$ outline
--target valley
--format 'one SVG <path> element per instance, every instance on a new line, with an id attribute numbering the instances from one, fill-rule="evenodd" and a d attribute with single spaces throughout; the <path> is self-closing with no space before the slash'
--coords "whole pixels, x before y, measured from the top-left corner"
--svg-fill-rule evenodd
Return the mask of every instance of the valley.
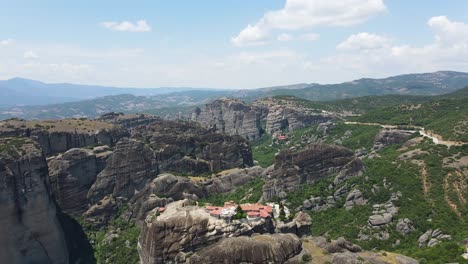
<path id="1" fill-rule="evenodd" d="M 0 172 L 3 180 L 0 213 L 13 217 L 4 219 L 3 232 L 9 234 L 0 258 L 18 262 L 27 262 L 35 259 L 43 262 L 100 263 L 352 263 L 430 263 L 462 262 L 468 234 L 468 187 L 468 147 L 464 126 L 467 94 L 465 88 L 454 92 L 435 96 L 400 97 L 388 95 L 318 102 L 290 96 L 265 97 L 245 102 L 237 98 L 220 98 L 201 105 L 193 105 L 188 112 L 170 120 L 146 113 L 104 113 L 94 118 L 74 118 L 39 120 L 13 118 L 0 121 Z M 454 126 L 445 126 L 447 119 Z"/>

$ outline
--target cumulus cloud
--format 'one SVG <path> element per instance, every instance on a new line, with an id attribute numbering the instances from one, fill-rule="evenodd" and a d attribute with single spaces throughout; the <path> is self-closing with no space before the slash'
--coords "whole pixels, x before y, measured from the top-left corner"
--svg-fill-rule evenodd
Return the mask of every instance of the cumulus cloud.
<path id="1" fill-rule="evenodd" d="M 319 26 L 348 26 L 361 23 L 378 14 L 386 10 L 386 7 L 382 0 L 344 0 L 340 1 L 318 0 L 286 0 L 284 8 L 279 10 L 266 12 L 258 22 L 253 25 L 249 25 L 239 33 L 236 37 L 232 38 L 232 42 L 236 45 L 240 46 L 249 45 L 249 42 L 260 44 L 264 44 L 271 30 L 299 30 Z"/>
<path id="2" fill-rule="evenodd" d="M 382 48 L 390 44 L 390 40 L 385 37 L 378 35 L 365 32 L 352 35 L 345 40 L 337 46 L 337 50 L 365 50 Z"/>
<path id="3" fill-rule="evenodd" d="M 255 26 L 248 25 L 245 29 L 242 30 L 238 36 L 232 38 L 231 40 L 234 45 L 239 46 L 256 46 L 265 44 L 268 38 L 268 34 L 267 34 L 259 28 Z"/>
<path id="4" fill-rule="evenodd" d="M 361 75 L 381 76 L 413 72 L 424 72 L 442 70 L 453 70 L 468 71 L 468 24 L 451 20 L 444 16 L 437 16 L 429 19 L 427 23 L 434 33 L 434 41 L 421 46 L 415 46 L 407 44 L 393 44 L 394 41 L 382 36 L 365 32 L 353 35 L 349 37 L 336 47 L 341 53 L 321 59 L 321 62 L 325 65 L 331 65 L 338 66 L 343 70 L 355 73 Z"/>
<path id="5" fill-rule="evenodd" d="M 108 29 L 115 31 L 139 32 L 147 32 L 151 31 L 151 26 L 144 20 L 140 20 L 135 23 L 134 23 L 127 21 L 117 22 L 113 21 L 103 22 L 100 25 Z"/>
<path id="6" fill-rule="evenodd" d="M 23 55 L 24 58 L 27 59 L 37 59 L 38 57 L 38 55 L 34 52 L 31 50 L 27 50 L 29 51 L 25 51 Z"/>

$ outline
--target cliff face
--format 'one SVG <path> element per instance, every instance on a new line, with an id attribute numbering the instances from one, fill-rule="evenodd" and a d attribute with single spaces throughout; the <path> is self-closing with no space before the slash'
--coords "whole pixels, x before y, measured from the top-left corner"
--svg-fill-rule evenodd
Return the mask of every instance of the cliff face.
<path id="1" fill-rule="evenodd" d="M 114 197 L 123 197 L 129 199 L 137 192 L 143 188 L 146 184 L 158 174 L 158 168 L 154 158 L 154 154 L 152 150 L 142 142 L 131 139 L 122 139 L 117 144 L 113 153 L 106 163 L 106 167 L 99 173 L 96 180 L 89 191 L 87 197 L 91 204 L 95 204 L 107 195 L 111 195 Z"/>
<path id="2" fill-rule="evenodd" d="M 38 121 L 8 120 L 0 122 L 0 136 L 29 137 L 37 141 L 41 147 L 46 156 L 62 153 L 72 148 L 78 148 L 101 145 L 113 146 L 119 139 L 129 135 L 128 131 L 120 126 L 93 120 L 66 119 L 64 120 Z"/>
<path id="3" fill-rule="evenodd" d="M 266 108 L 252 107 L 239 100 L 233 99 L 221 99 L 215 101 L 210 104 L 206 104 L 203 109 L 197 108 L 193 111 L 191 119 L 196 122 L 207 128 L 213 129 L 221 133 L 225 133 L 231 135 L 239 135 L 249 140 L 254 140 L 260 137 L 261 133 L 260 122 L 266 113 Z"/>
<path id="4" fill-rule="evenodd" d="M 300 108 L 296 108 L 280 106 L 271 106 L 269 109 L 268 114 L 266 118 L 266 127 L 265 129 L 268 134 L 272 134 L 276 132 L 280 132 L 285 130 L 290 131 L 301 128 L 330 121 L 332 117 L 328 115 L 313 113 L 306 109 Z"/>
<path id="5" fill-rule="evenodd" d="M 49 187 L 47 163 L 39 147 L 29 139 L 3 138 L 0 142 L 1 149 L 0 154 L 0 216 L 0 262 L 5 263 L 68 263 L 68 252 L 62 228 L 57 217 L 55 205 L 51 197 Z"/>
<path id="6" fill-rule="evenodd" d="M 207 128 L 231 135 L 239 135 L 249 140 L 254 140 L 259 138 L 264 132 L 272 134 L 286 130 L 291 131 L 308 126 L 326 122 L 335 118 L 332 114 L 318 113 L 314 110 L 297 105 L 290 102 L 272 98 L 267 98 L 255 102 L 251 104 L 247 104 L 242 101 L 235 99 L 220 99 L 206 105 L 202 108 L 196 108 L 192 113 L 191 120 L 197 122 Z"/>
<path id="7" fill-rule="evenodd" d="M 237 167 L 248 167 L 253 165 L 253 160 L 250 146 L 248 141 L 238 136 L 231 136 L 214 132 L 201 127 L 195 123 L 189 122 L 159 121 L 146 126 L 142 126 L 138 127 L 132 131 L 132 137 L 148 144 L 155 152 L 156 158 L 160 171 L 190 174 L 210 173 Z"/>
<path id="8" fill-rule="evenodd" d="M 141 234 L 139 238 L 138 248 L 140 259 L 142 264 L 165 263 L 175 260 L 180 255 L 189 252 L 194 252 L 217 242 L 226 237 L 235 237 L 243 235 L 250 235 L 254 233 L 253 229 L 258 230 L 262 230 L 261 226 L 268 226 L 270 223 L 263 220 L 249 224 L 235 220 L 230 223 L 213 218 L 203 209 L 189 204 L 187 200 L 172 203 L 167 206 L 165 212 L 157 217 L 152 217 L 151 212 L 143 224 Z"/>
<path id="9" fill-rule="evenodd" d="M 293 234 L 266 234 L 264 235 L 258 235 L 250 237 L 242 237 L 228 238 L 209 248 L 204 251 L 199 255 L 195 255 L 190 258 L 190 263 L 197 264 L 209 264 L 224 263 L 228 264 L 243 263 L 261 264 L 278 263 L 286 263 L 295 256 L 301 253 L 302 249 L 302 244 L 298 237 Z"/>
<path id="10" fill-rule="evenodd" d="M 322 178 L 332 175 L 337 174 L 337 178 L 342 179 L 359 174 L 364 167 L 363 163 L 355 157 L 354 153 L 350 150 L 341 146 L 321 144 L 314 144 L 309 146 L 305 149 L 297 152 L 286 150 L 281 152 L 277 155 L 273 171 L 270 172 L 269 179 L 264 186 L 263 191 L 264 191 L 263 198 L 269 200 L 283 191 L 290 191 L 296 189 L 305 183 L 313 183 Z"/>
<path id="11" fill-rule="evenodd" d="M 106 147 L 97 147 L 92 150 L 88 149 L 79 149 L 75 148 L 51 158 L 48 163 L 51 187 L 55 198 L 62 211 L 73 216 L 79 216 L 86 211 L 88 206 L 87 195 L 89 189 L 95 181 L 97 176 L 104 168 L 106 160 L 113 153 Z"/>

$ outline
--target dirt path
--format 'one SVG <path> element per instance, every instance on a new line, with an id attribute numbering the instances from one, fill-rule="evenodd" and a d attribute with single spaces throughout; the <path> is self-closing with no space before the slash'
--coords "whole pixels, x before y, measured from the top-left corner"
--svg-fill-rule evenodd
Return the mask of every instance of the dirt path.
<path id="1" fill-rule="evenodd" d="M 468 143 L 468 142 L 453 141 L 445 140 L 440 135 L 436 134 L 431 131 L 427 131 L 423 128 L 425 127 L 413 126 L 404 126 L 415 130 L 410 130 L 408 131 L 418 132 L 421 136 L 429 138 L 433 141 L 434 144 L 444 145 L 449 147 L 452 146 L 458 146 L 467 145 Z M 379 126 L 383 128 L 393 129 L 397 129 L 402 126 L 391 125 L 387 125 L 376 123 L 354 122 L 345 122 L 345 124 L 366 125 L 375 126 Z"/>
<path id="2" fill-rule="evenodd" d="M 448 173 L 446 177 L 444 179 L 444 197 L 446 201 L 449 206 L 457 215 L 457 216 L 461 217 L 461 213 L 459 212 L 458 207 L 454 202 L 450 200 L 449 195 L 448 197 L 449 185 L 450 185 L 449 180 L 452 175 L 451 173 Z"/>

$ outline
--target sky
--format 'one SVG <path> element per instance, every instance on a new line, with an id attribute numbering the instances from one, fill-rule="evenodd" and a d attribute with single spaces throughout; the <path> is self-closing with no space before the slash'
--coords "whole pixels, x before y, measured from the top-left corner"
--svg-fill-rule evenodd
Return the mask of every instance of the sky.
<path id="1" fill-rule="evenodd" d="M 112 1 L 101 0 L 61 1 L 46 1 L 0 0 L 0 79 L 19 77 L 49 82 L 62 82 L 127 87 L 174 87 L 253 88 L 302 83 L 337 83 L 362 78 L 379 78 L 408 73 L 429 72 L 441 70 L 468 71 L 468 0 L 462 0 L 258 0 L 188 0 Z"/>

